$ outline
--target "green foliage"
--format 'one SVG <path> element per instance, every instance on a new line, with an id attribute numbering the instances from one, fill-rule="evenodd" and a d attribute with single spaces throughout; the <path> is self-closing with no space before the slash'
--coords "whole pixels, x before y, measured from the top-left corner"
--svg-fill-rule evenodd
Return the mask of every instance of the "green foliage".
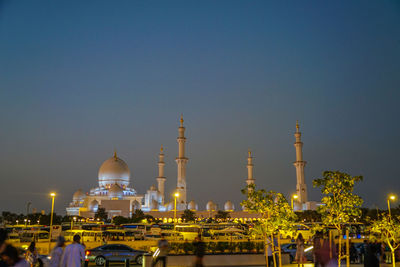
<path id="1" fill-rule="evenodd" d="M 95 214 L 95 219 L 99 219 L 103 221 L 106 221 L 108 218 L 108 214 L 105 209 L 106 208 L 102 208 L 100 206 Z"/>
<path id="2" fill-rule="evenodd" d="M 322 178 L 313 180 L 313 187 L 320 187 L 323 195 L 324 195 L 321 202 L 325 205 L 321 205 L 318 210 L 322 216 L 322 222 L 326 225 L 334 225 L 341 233 L 342 225 L 351 221 L 355 218 L 359 218 L 361 214 L 361 210 L 358 208 L 362 205 L 363 201 L 359 196 L 353 193 L 355 183 L 363 180 L 363 176 L 355 176 L 353 177 L 348 174 L 337 171 L 325 171 Z"/>
<path id="3" fill-rule="evenodd" d="M 373 233 L 379 235 L 384 242 L 390 247 L 391 251 L 395 251 L 396 249 L 400 247 L 400 216 L 394 216 L 390 217 L 385 214 L 381 214 L 380 219 L 373 221 L 371 227 L 371 233 Z"/>
<path id="4" fill-rule="evenodd" d="M 255 190 L 254 184 L 241 191 L 245 194 L 249 197 L 240 203 L 248 212 L 261 214 L 262 218 L 261 221 L 257 221 L 254 231 L 258 234 L 264 236 L 273 234 L 279 232 L 290 232 L 294 230 L 294 223 L 297 217 L 291 208 L 291 206 L 283 195 L 283 194 L 272 191 L 260 190 Z"/>
<path id="5" fill-rule="evenodd" d="M 229 212 L 224 211 L 220 210 L 218 210 L 216 215 L 214 216 L 216 220 L 220 220 L 225 221 L 230 218 Z"/>
<path id="6" fill-rule="evenodd" d="M 188 209 L 185 209 L 183 212 L 182 216 L 181 214 L 181 219 L 185 222 L 194 222 L 196 219 L 195 212 L 192 211 Z"/>

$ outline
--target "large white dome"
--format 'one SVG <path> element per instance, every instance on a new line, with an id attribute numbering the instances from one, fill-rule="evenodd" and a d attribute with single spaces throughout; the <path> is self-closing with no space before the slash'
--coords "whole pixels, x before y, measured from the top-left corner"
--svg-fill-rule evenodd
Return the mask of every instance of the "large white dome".
<path id="1" fill-rule="evenodd" d="M 127 164 L 121 159 L 117 157 L 116 153 L 114 153 L 114 156 L 104 161 L 99 170 L 98 176 L 99 182 L 99 186 L 102 187 L 110 188 L 113 184 L 117 184 L 123 188 L 127 187 L 129 185 L 130 177 L 130 171 Z"/>

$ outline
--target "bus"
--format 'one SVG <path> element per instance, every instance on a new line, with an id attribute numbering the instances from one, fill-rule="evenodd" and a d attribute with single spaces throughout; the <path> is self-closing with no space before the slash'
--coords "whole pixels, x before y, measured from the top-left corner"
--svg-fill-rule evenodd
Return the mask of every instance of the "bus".
<path id="1" fill-rule="evenodd" d="M 176 225 L 175 228 L 176 232 L 180 233 L 183 236 L 184 240 L 193 241 L 201 232 L 201 227 L 200 225 L 196 225 L 192 224 L 194 225 Z"/>
<path id="2" fill-rule="evenodd" d="M 45 231 L 35 230 L 28 230 L 20 232 L 20 242 L 33 242 L 31 241 L 38 242 L 49 242 L 49 232 Z"/>
<path id="3" fill-rule="evenodd" d="M 64 237 L 67 242 L 72 242 L 73 240 L 73 236 L 75 235 L 79 235 L 81 238 L 81 242 L 95 242 L 102 241 L 103 236 L 103 232 L 102 231 L 90 230 L 68 230 L 64 232 Z"/>

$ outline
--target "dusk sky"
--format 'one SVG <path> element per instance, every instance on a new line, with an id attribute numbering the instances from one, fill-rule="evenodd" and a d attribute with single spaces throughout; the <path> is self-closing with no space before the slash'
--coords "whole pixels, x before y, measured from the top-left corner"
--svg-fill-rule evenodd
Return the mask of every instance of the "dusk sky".
<path id="1" fill-rule="evenodd" d="M 253 150 L 257 187 L 290 195 L 296 187 L 294 135 L 296 120 L 299 120 L 302 134 L 306 179 L 310 200 L 320 201 L 320 190 L 312 187 L 312 180 L 320 177 L 324 170 L 339 170 L 354 175 L 364 175 L 364 181 L 355 187 L 368 207 L 385 207 L 387 194 L 391 192 L 400 194 L 399 156 L 400 152 L 400 1 L 108 1 L 0 1 L 0 211 L 26 212 L 26 202 L 32 202 L 32 207 L 48 212 L 51 204 L 49 192 L 56 191 L 55 211 L 64 214 L 74 192 L 81 187 L 85 191 L 98 185 L 97 172 L 102 162 L 111 157 L 115 148 L 131 170 L 131 185 L 142 195 L 156 181 L 159 146 L 165 146 L 167 199 L 176 185 L 177 130 L 180 113 L 184 116 L 187 140 L 187 176 L 188 200 L 195 199 L 203 210 L 208 200 L 214 200 L 222 210 L 224 201 L 232 200 L 237 209 L 243 197 L 239 190 L 245 187 L 247 149 Z"/>

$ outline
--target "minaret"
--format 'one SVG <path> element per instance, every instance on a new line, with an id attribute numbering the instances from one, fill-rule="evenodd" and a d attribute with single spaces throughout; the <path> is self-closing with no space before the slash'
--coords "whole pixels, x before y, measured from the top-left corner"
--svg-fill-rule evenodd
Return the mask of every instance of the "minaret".
<path id="1" fill-rule="evenodd" d="M 256 183 L 255 182 L 255 179 L 253 177 L 253 168 L 254 166 L 252 162 L 253 158 L 251 155 L 251 150 L 249 149 L 248 151 L 247 166 L 248 173 L 246 181 L 248 187 L 249 186 Z"/>
<path id="2" fill-rule="evenodd" d="M 163 146 L 161 146 L 159 155 L 158 168 L 158 177 L 156 178 L 158 185 L 158 191 L 160 192 L 161 198 L 161 205 L 164 205 L 165 197 L 165 186 L 164 186 L 166 179 L 164 175 L 164 168 L 165 164 L 164 159 Z"/>
<path id="3" fill-rule="evenodd" d="M 305 182 L 304 168 L 307 162 L 303 161 L 302 148 L 303 144 L 301 141 L 301 133 L 299 130 L 299 125 L 297 120 L 296 125 L 296 131 L 294 135 L 296 140 L 295 144 L 294 145 L 296 149 L 296 162 L 295 160 L 294 165 L 296 168 L 296 173 L 297 179 L 296 192 L 298 196 L 297 202 L 301 204 L 303 204 L 307 202 L 307 188 Z"/>
<path id="4" fill-rule="evenodd" d="M 177 199 L 177 203 L 182 204 L 182 203 L 186 205 L 187 201 L 186 190 L 186 163 L 188 162 L 188 158 L 185 157 L 185 145 L 186 139 L 184 135 L 185 131 L 185 127 L 183 127 L 183 116 L 181 115 L 179 131 L 179 135 L 177 139 L 177 140 L 179 147 L 179 151 L 177 159 L 176 157 L 177 169 L 177 187 L 176 189 L 179 194 L 179 196 Z"/>

